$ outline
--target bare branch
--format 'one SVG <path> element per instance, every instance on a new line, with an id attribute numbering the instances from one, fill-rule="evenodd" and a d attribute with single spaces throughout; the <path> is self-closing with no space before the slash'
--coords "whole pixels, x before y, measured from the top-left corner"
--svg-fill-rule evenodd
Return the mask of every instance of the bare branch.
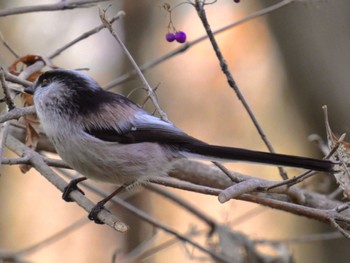
<path id="1" fill-rule="evenodd" d="M 26 135 L 25 132 L 25 126 L 20 119 L 19 121 L 12 120 L 10 124 L 10 134 L 20 141 L 24 143 Z M 56 151 L 54 147 L 47 137 L 39 126 L 39 134 L 40 136 L 38 144 L 36 150 L 39 151 L 43 151 L 47 152 L 56 153 Z"/>
<path id="2" fill-rule="evenodd" d="M 266 191 L 285 194 L 291 197 L 293 201 L 299 204 L 303 204 L 305 200 L 305 196 L 295 187 L 289 187 L 285 185 L 281 185 L 280 187 L 276 188 L 277 187 L 271 188 L 271 185 L 275 186 L 276 184 L 275 182 L 266 180 L 262 181 L 263 180 L 255 178 L 253 179 L 248 179 L 233 185 L 225 189 L 219 194 L 218 198 L 221 203 L 224 203 L 232 199 L 234 199 L 244 194 L 255 192 L 260 192 Z"/>
<path id="3" fill-rule="evenodd" d="M 0 81 L 4 94 L 4 99 L 8 107 L 9 111 L 13 110 L 15 107 L 15 105 L 11 97 L 10 91 L 6 82 L 5 77 L 5 72 L 3 68 L 0 68 Z"/>
<path id="4" fill-rule="evenodd" d="M 31 6 L 27 6 L 11 8 L 4 9 L 0 10 L 0 17 L 2 17 L 27 13 L 38 12 L 53 11 L 64 10 L 68 10 L 78 8 L 84 8 L 93 6 L 95 3 L 108 1 L 110 0 L 81 0 L 77 1 L 60 1 L 54 4 L 35 5 Z"/>
<path id="5" fill-rule="evenodd" d="M 46 164 L 41 155 L 35 152 L 13 137 L 14 136 L 9 135 L 6 142 L 6 146 L 11 150 L 17 154 L 21 156 L 29 156 L 30 164 L 51 183 L 62 192 L 67 185 L 67 183 L 61 178 Z M 98 219 L 113 229 L 122 232 L 126 232 L 129 227 L 107 211 L 103 209 L 98 215 Z M 70 196 L 77 204 L 83 208 L 89 213 L 95 205 L 81 193 L 78 191 L 72 191 Z"/>
<path id="6" fill-rule="evenodd" d="M 9 134 L 9 127 L 10 123 L 8 122 L 5 123 L 0 125 L 0 164 L 2 164 L 4 158 L 3 153 L 4 155 L 4 151 L 5 143 Z"/>
<path id="7" fill-rule="evenodd" d="M 86 217 L 82 219 L 78 220 L 69 226 L 47 238 L 29 247 L 20 250 L 14 253 L 9 254 L 8 258 L 16 258 L 25 256 L 29 254 L 31 254 L 47 246 L 60 240 L 65 237 L 70 233 L 83 226 L 88 223 L 89 223 L 89 221 Z"/>
<path id="8" fill-rule="evenodd" d="M 312 242 L 317 242 L 325 240 L 330 240 L 343 238 L 343 235 L 338 231 L 333 231 L 335 232 L 323 233 L 318 233 L 305 235 L 297 237 L 294 237 L 281 239 L 267 240 L 271 242 L 286 243 L 291 244 L 293 243 L 303 245 L 301 244 Z M 259 242 L 259 239 L 254 241 Z"/>
<path id="9" fill-rule="evenodd" d="M 161 223 L 157 220 L 146 213 L 133 206 L 129 203 L 115 196 L 111 201 L 121 206 L 126 209 L 133 214 L 148 223 L 174 236 L 181 241 L 185 242 L 191 245 L 201 251 L 209 255 L 215 259 L 219 260 L 223 262 L 232 262 L 222 255 L 216 253 L 200 245 L 192 240 L 172 229 Z M 106 197 L 108 194 L 89 184 L 85 182 L 80 183 L 102 197 Z"/>
<path id="10" fill-rule="evenodd" d="M 30 164 L 30 160 L 28 156 L 23 156 L 25 157 L 13 158 L 5 158 L 5 156 L 2 160 L 2 164 L 9 165 L 28 164 Z M 43 156 L 43 159 L 46 164 L 52 167 L 56 167 L 61 168 L 70 169 L 72 168 L 63 161 L 58 159 L 54 159 L 46 157 Z"/>
<path id="11" fill-rule="evenodd" d="M 298 176 L 282 181 L 268 187 L 267 186 L 267 190 L 270 190 L 275 188 L 278 187 L 285 185 L 290 186 L 301 182 L 314 175 L 318 173 L 319 172 L 308 170 L 310 171 L 307 171 Z"/>
<path id="12" fill-rule="evenodd" d="M 210 228 L 214 228 L 216 224 L 216 222 L 205 214 L 197 209 L 197 208 L 191 205 L 187 202 L 179 197 L 175 195 L 170 192 L 163 189 L 154 185 L 149 184 L 144 186 L 145 188 L 157 193 L 170 200 L 171 200 L 176 203 L 184 209 L 196 216 L 201 220 L 208 224 Z"/>
<path id="13" fill-rule="evenodd" d="M 12 55 L 14 55 L 14 57 L 19 58 L 19 56 L 17 52 L 9 45 L 3 36 L 1 32 L 0 33 L 0 38 L 3 45 L 9 50 Z"/>
<path id="14" fill-rule="evenodd" d="M 11 82 L 19 84 L 23 86 L 28 87 L 32 85 L 33 83 L 22 78 L 16 76 L 6 71 L 4 71 L 5 77 L 6 80 Z"/>
<path id="15" fill-rule="evenodd" d="M 160 108 L 156 95 L 144 76 L 141 71 L 137 64 L 128 50 L 124 44 L 121 40 L 116 32 L 112 27 L 112 26 L 108 21 L 105 11 L 104 11 L 100 9 L 100 18 L 104 26 L 109 30 L 112 35 L 117 41 L 124 51 L 142 81 L 144 86 L 146 87 L 148 94 L 161 117 L 165 121 L 169 122 L 169 121 L 164 111 Z"/>
<path id="16" fill-rule="evenodd" d="M 253 19 L 267 14 L 281 8 L 286 6 L 292 3 L 297 1 L 295 0 L 285 0 L 255 12 L 235 22 L 229 24 L 212 32 L 216 35 L 224 32 L 230 29 Z M 140 66 L 141 71 L 144 72 L 162 63 L 175 56 L 185 52 L 192 47 L 201 42 L 208 39 L 208 35 L 204 35 L 194 40 L 185 43 L 176 49 L 150 62 L 144 64 Z M 108 90 L 127 81 L 131 79 L 136 75 L 136 71 L 134 70 L 124 74 L 107 84 L 104 88 Z"/>
<path id="17" fill-rule="evenodd" d="M 233 77 L 226 62 L 215 38 L 208 21 L 205 10 L 200 0 L 196 0 L 194 5 L 196 9 L 198 15 L 201 20 L 204 27 L 218 59 L 220 64 L 221 69 L 226 77 L 229 85 L 234 91 L 248 114 L 259 134 L 265 144 L 270 152 L 275 153 L 275 151 L 272 145 L 268 139 L 267 136 L 260 125 L 255 116 L 244 96 L 240 90 Z M 283 179 L 288 179 L 287 175 L 283 167 L 279 167 L 280 174 Z"/>
<path id="18" fill-rule="evenodd" d="M 22 71 L 18 77 L 26 80 L 27 79 L 33 74 L 36 72 L 40 71 L 45 65 L 46 63 L 44 61 L 40 60 L 29 66 Z"/>
<path id="19" fill-rule="evenodd" d="M 28 107 L 20 108 L 16 108 L 4 114 L 0 115 L 0 123 L 2 123 L 6 121 L 14 119 L 18 119 L 23 116 L 33 114 L 35 114 L 35 108 L 34 106 L 30 106 Z"/>
<path id="20" fill-rule="evenodd" d="M 87 31 L 73 40 L 68 43 L 62 47 L 53 52 L 52 54 L 48 56 L 49 59 L 53 59 L 54 58 L 70 47 L 79 42 L 87 38 L 92 35 L 97 33 L 106 27 L 102 24 L 98 26 L 88 31 Z M 117 20 L 125 16 L 125 12 L 123 11 L 119 11 L 119 12 L 107 22 L 110 24 L 112 24 Z"/>
<path id="21" fill-rule="evenodd" d="M 334 218 L 331 218 L 330 220 L 330 224 L 340 232 L 345 238 L 350 239 L 350 233 L 344 230 L 337 222 Z"/>
<path id="22" fill-rule="evenodd" d="M 331 209 L 337 208 L 344 203 L 332 200 L 322 195 L 293 186 L 295 193 L 291 196 L 300 196 L 303 205 L 295 204 L 285 195 L 269 193 L 249 194 L 242 194 L 235 199 L 238 199 L 253 202 L 292 213 L 298 215 L 302 215 L 329 224 L 329 218 L 341 218 L 345 222 L 350 223 L 350 214 L 349 210 L 343 211 L 341 214 Z M 210 168 L 206 165 L 189 161 L 184 161 L 178 163 L 170 175 L 178 179 L 193 182 L 176 181 L 166 178 L 161 178 L 151 179 L 151 182 L 186 190 L 206 194 L 214 195 L 218 196 L 221 192 L 221 190 L 231 186 L 232 182 L 216 168 Z M 236 173 L 236 176 L 242 181 L 254 178 L 252 177 Z M 255 178 L 257 180 L 263 180 L 259 184 L 262 186 L 268 184 L 274 184 L 273 181 L 267 181 L 264 179 Z M 275 192 L 288 194 L 285 187 Z"/>

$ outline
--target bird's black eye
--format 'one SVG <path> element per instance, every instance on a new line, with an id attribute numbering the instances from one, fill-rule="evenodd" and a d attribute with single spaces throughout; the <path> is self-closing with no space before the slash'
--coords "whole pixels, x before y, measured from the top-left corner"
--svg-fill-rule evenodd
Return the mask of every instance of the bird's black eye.
<path id="1" fill-rule="evenodd" d="M 48 79 L 44 78 L 43 80 L 42 78 L 41 85 L 39 85 L 43 88 L 47 86 L 49 83 Z"/>

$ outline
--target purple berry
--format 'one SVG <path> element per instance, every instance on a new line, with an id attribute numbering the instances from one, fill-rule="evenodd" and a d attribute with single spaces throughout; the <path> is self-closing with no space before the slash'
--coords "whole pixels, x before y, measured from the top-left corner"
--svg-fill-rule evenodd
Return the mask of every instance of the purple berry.
<path id="1" fill-rule="evenodd" d="M 169 42 L 173 42 L 176 38 L 175 34 L 171 33 L 167 33 L 169 34 L 166 34 L 166 40 Z"/>
<path id="2" fill-rule="evenodd" d="M 177 33 L 176 31 L 175 38 L 178 43 L 185 43 L 186 41 L 186 34 L 182 31 L 178 31 Z"/>

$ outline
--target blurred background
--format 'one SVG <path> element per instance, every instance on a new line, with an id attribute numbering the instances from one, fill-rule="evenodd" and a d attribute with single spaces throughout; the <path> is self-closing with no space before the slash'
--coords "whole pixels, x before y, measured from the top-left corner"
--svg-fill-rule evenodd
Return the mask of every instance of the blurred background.
<path id="1" fill-rule="evenodd" d="M 216 38 L 236 81 L 276 151 L 281 153 L 322 158 L 319 148 L 307 140 L 309 135 L 315 133 L 325 137 L 324 120 L 321 106 L 328 105 L 332 129 L 340 134 L 348 131 L 349 122 L 347 116 L 348 104 L 347 100 L 350 75 L 347 67 L 350 63 L 349 0 L 319 1 L 294 1 L 282 8 L 221 33 Z M 160 105 L 174 124 L 193 136 L 213 144 L 234 146 L 265 151 L 267 150 L 240 102 L 228 85 L 209 41 L 205 40 L 176 56 L 147 71 L 145 75 L 151 86 L 156 87 Z M 76 204 L 61 201 L 61 193 L 33 170 L 24 175 L 20 173 L 18 167 L 4 167 L 1 172 L 0 185 L 0 249 L 7 251 L 16 251 L 42 240 L 76 221 L 87 216 Z M 20 55 L 35 54 L 47 56 L 81 34 L 100 24 L 97 7 L 53 12 L 42 12 L 0 17 L 0 30 L 4 38 Z M 220 222 L 255 239 L 283 239 L 334 230 L 317 222 L 253 204 L 234 200 L 222 206 L 215 197 L 170 189 L 175 193 Z M 26 257 L 30 262 L 62 262 L 62 257 L 67 262 L 110 262 L 114 252 L 126 253 L 151 236 L 154 228 L 117 207 L 113 212 L 131 226 L 131 230 L 125 234 L 114 232 L 110 228 L 89 222 L 59 241 Z M 184 1 L 106 1 L 97 5 L 105 9 L 111 3 L 108 13 L 112 16 L 122 9 L 126 12 L 125 18 L 116 22 L 114 27 L 122 38 L 139 65 L 149 62 L 179 47 L 178 43 L 169 43 L 165 41 L 169 19 L 168 13 L 161 7 L 165 3 L 175 6 Z M 75 45 L 53 60 L 54 65 L 65 68 L 89 68 L 89 74 L 104 86 L 133 68 L 117 43 L 108 32 L 104 30 Z M 161 222 L 185 234 L 194 224 L 199 228 L 203 227 L 195 218 L 169 202 L 148 191 L 136 191 L 128 200 L 151 214 Z M 294 255 L 296 262 L 349 262 L 348 240 L 339 239 L 330 241 L 292 242 L 286 245 Z M 206 8 L 210 26 L 215 30 L 281 1 L 261 0 L 242 0 L 240 4 L 230 0 L 220 0 Z M 176 29 L 185 31 L 190 42 L 206 34 L 193 6 L 181 3 L 172 13 L 172 21 Z M 190 262 L 189 256 L 177 242 L 144 262 Z M 272 179 L 280 179 L 277 168 L 236 163 L 227 166 L 237 171 Z M 136 78 L 114 88 L 115 92 L 126 95 L 136 88 L 129 98 L 141 104 L 145 97 L 140 80 Z M 333 184 L 326 178 L 319 176 L 310 184 L 319 191 L 329 192 Z M 0 45 L 0 65 L 6 68 L 14 62 L 15 58 L 4 46 Z M 0 2 L 1 9 L 32 4 L 27 1 L 14 0 Z M 160 243 L 173 238 L 160 232 L 156 241 Z M 96 183 L 100 187 L 111 191 L 114 187 Z M 57 1 L 41 0 L 34 4 L 53 3 Z M 145 108 L 151 112 L 155 109 L 149 102 Z M 290 176 L 298 173 L 295 169 L 289 169 Z M 191 262 L 202 262 L 202 258 L 193 258 Z M 203 256 L 195 251 L 194 255 Z M 91 196 L 97 202 L 98 197 Z"/>

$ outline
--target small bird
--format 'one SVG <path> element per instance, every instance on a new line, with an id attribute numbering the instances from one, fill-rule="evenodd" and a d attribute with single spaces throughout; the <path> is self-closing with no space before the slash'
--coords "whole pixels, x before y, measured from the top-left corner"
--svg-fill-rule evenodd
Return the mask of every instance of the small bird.
<path id="1" fill-rule="evenodd" d="M 126 97 L 102 89 L 95 80 L 86 74 L 79 71 L 63 69 L 58 69 L 45 72 L 37 80 L 33 86 L 25 89 L 27 93 L 33 94 L 35 108 L 44 131 L 62 159 L 74 169 L 86 177 L 123 186 L 139 181 L 144 181 L 155 176 L 166 176 L 179 159 L 192 157 L 212 160 L 241 161 L 282 166 L 295 167 L 328 172 L 332 172 L 334 165 L 331 161 L 256 151 L 238 148 L 211 145 L 192 137 L 173 125 L 149 114 Z M 111 197 L 111 194 L 108 199 L 101 200 L 89 217 L 97 222 L 96 216 L 98 212 Z M 84 178 L 72 182 L 72 190 L 77 183 L 85 179 Z M 69 190 L 64 197 L 68 200 Z"/>

